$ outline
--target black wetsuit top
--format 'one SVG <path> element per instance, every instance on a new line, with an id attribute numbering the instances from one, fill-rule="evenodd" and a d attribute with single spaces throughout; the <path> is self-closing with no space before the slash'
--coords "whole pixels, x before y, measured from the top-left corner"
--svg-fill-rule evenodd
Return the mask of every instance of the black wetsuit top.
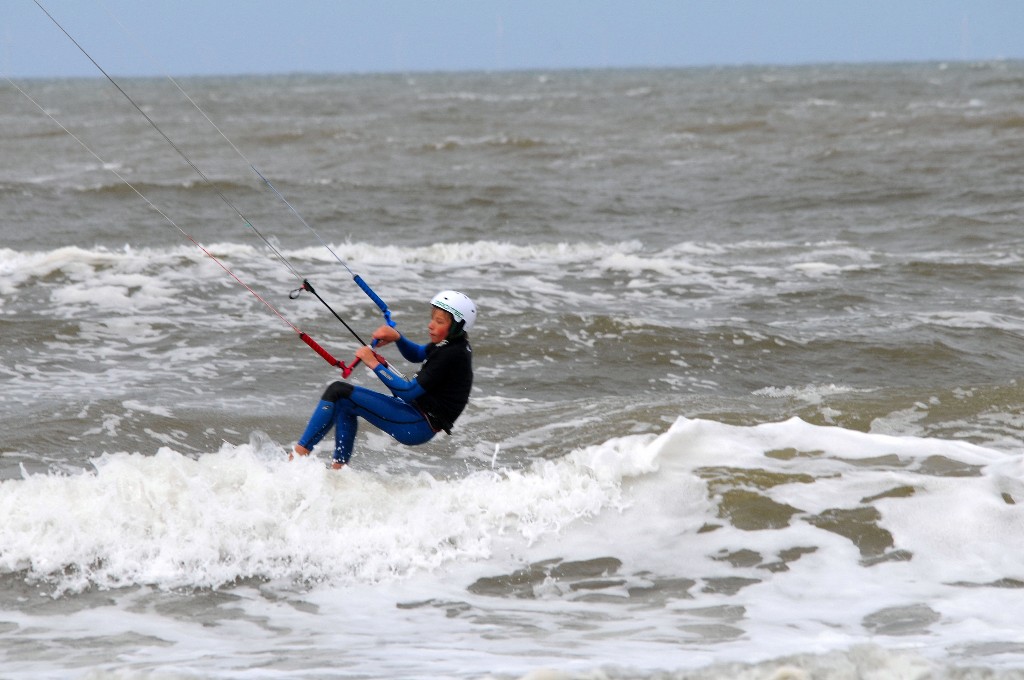
<path id="1" fill-rule="evenodd" d="M 472 349 L 466 335 L 436 343 L 419 345 L 402 336 L 397 343 L 399 350 L 406 359 L 413 362 L 424 362 L 419 372 L 412 380 L 403 380 L 391 370 L 381 365 L 374 371 L 395 395 L 414 405 L 424 413 L 434 430 L 450 432 L 455 421 L 467 405 L 473 382 L 472 359 Z"/>
<path id="2" fill-rule="evenodd" d="M 432 343 L 426 346 L 426 360 L 416 377 L 416 381 L 426 392 L 413 401 L 427 416 L 431 423 L 436 429 L 448 431 L 467 405 L 472 386 L 473 377 L 472 364 L 472 349 L 465 335 L 453 340 L 448 340 L 436 345 Z"/>

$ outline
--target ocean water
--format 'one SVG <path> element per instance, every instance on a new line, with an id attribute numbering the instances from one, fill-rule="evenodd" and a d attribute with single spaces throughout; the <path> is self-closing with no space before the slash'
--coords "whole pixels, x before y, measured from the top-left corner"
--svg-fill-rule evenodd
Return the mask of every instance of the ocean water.
<path id="1" fill-rule="evenodd" d="M 124 79 L 120 84 L 203 174 L 199 175 L 105 79 L 0 82 L 0 660 L 2 678 L 464 678 L 469 679 L 1024 678 L 1024 568 L 1018 548 L 1024 535 L 1024 222 L 1024 63 L 998 62 L 506 73 L 205 78 L 179 81 L 198 109 L 167 79 Z M 304 278 L 364 338 L 382 319 L 331 250 L 387 301 L 403 333 L 423 339 L 430 295 L 443 288 L 463 289 L 479 304 L 473 400 L 451 436 L 409 449 L 364 424 L 350 468 L 327 471 L 328 450 L 291 464 L 286 457 L 325 385 L 339 374 L 298 339 L 299 328 L 346 362 L 358 344 L 312 295 L 290 295 Z M 374 377 L 357 368 L 352 381 L 383 390 Z M 256 172 L 294 206 L 311 231 Z"/>

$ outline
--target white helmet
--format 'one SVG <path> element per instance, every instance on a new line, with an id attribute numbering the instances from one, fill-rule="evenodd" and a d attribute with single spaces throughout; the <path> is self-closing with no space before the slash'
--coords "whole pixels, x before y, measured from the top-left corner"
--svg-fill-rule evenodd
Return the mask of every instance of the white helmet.
<path id="1" fill-rule="evenodd" d="M 434 296 L 431 301 L 431 305 L 450 313 L 454 320 L 449 336 L 454 337 L 463 332 L 468 332 L 474 325 L 477 314 L 476 306 L 470 298 L 461 292 L 450 290 L 445 290 Z"/>

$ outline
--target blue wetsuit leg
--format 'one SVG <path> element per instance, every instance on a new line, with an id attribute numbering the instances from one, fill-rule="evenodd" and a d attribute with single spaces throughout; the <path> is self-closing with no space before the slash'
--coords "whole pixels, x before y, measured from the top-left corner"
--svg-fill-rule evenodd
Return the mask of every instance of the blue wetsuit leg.
<path id="1" fill-rule="evenodd" d="M 397 398 L 345 383 L 337 382 L 328 388 L 315 410 L 299 443 L 303 448 L 312 449 L 326 434 L 333 424 L 335 428 L 335 450 L 333 456 L 334 462 L 347 463 L 351 456 L 358 424 L 357 417 L 361 417 L 405 445 L 418 445 L 429 441 L 435 433 L 421 412 L 413 406 Z"/>

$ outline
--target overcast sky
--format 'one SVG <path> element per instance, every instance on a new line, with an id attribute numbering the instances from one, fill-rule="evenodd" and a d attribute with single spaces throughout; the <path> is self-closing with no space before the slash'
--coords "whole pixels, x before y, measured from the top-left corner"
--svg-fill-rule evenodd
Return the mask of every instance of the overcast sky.
<path id="1" fill-rule="evenodd" d="M 183 0 L 39 0 L 108 72 L 118 75 L 174 75 L 311 72 L 341 73 L 767 64 L 1024 59 L 1024 0 Z M 0 69 L 9 77 L 101 76 L 33 0 L 0 0 Z"/>

